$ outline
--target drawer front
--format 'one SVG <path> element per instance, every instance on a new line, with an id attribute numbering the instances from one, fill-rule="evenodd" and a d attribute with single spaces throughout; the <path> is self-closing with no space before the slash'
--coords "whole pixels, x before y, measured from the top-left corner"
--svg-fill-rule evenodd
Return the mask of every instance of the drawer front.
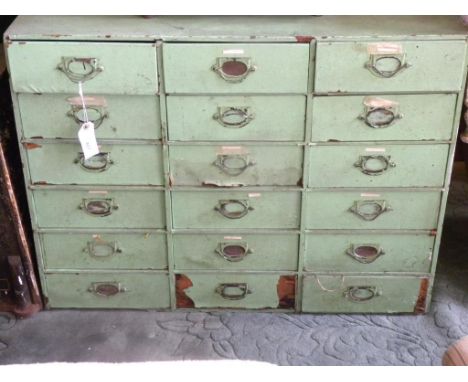
<path id="1" fill-rule="evenodd" d="M 189 44 L 181 43 L 173 44 L 169 43 L 163 46 L 166 93 L 237 93 L 241 92 L 264 93 L 306 93 L 308 82 L 309 44 L 199 44 L 193 43 Z"/>
<path id="2" fill-rule="evenodd" d="M 304 277 L 302 309 L 304 312 L 323 313 L 407 313 L 420 311 L 421 300 L 425 301 L 428 282 L 427 278 L 409 277 L 387 277 L 383 276 L 375 277 L 345 276 L 308 275 Z"/>
<path id="3" fill-rule="evenodd" d="M 85 96 L 86 108 L 89 120 L 93 121 L 95 125 L 95 131 L 97 139 L 161 139 L 160 119 L 158 103 L 158 97 L 152 96 L 137 96 L 95 95 L 97 96 Z M 52 138 L 76 138 L 80 126 L 85 120 L 80 98 L 73 94 L 64 95 L 60 94 L 19 94 L 18 98 L 24 135 L 27 138 L 35 137 Z"/>
<path id="4" fill-rule="evenodd" d="M 171 174 L 175 185 L 205 185 L 209 184 L 224 185 L 240 184 L 245 185 L 287 185 L 296 186 L 300 181 L 303 173 L 302 169 L 303 151 L 302 147 L 291 146 L 171 146 L 169 150 Z"/>
<path id="5" fill-rule="evenodd" d="M 162 149 L 160 145 L 111 145 L 103 144 L 100 148 L 101 153 L 85 161 L 80 144 L 64 144 L 54 143 L 35 146 L 26 151 L 28 156 L 32 183 L 44 182 L 52 184 L 115 184 L 164 185 L 162 158 Z"/>
<path id="6" fill-rule="evenodd" d="M 456 94 L 427 94 L 425 95 L 393 95 L 371 96 L 331 96 L 317 97 L 313 98 L 312 141 L 370 141 L 393 140 L 451 140 L 456 100 Z M 341 110 L 337 114 L 335 110 Z"/>
<path id="7" fill-rule="evenodd" d="M 173 242 L 175 266 L 178 270 L 206 269 L 237 270 L 292 271 L 297 270 L 297 266 L 299 246 L 299 237 L 295 235 L 278 234 L 272 235 L 241 235 L 237 234 L 231 235 L 215 235 L 201 234 L 191 235 L 182 234 L 173 236 Z"/>
<path id="8" fill-rule="evenodd" d="M 184 191 L 172 191 L 173 224 L 175 228 L 223 228 L 227 229 L 244 228 L 298 228 L 299 224 L 301 196 L 300 192 L 250 192 L 228 191 L 200 191 L 196 192 Z"/>
<path id="9" fill-rule="evenodd" d="M 102 43 L 80 42 L 13 42 L 8 49 L 8 57 L 13 90 L 20 93 L 72 93 L 78 95 L 78 81 L 82 82 L 85 95 L 92 93 L 109 94 L 125 94 L 129 95 L 140 94 L 153 95 L 158 92 L 156 49 L 153 44 L 145 43 Z"/>
<path id="10" fill-rule="evenodd" d="M 315 92 L 342 92 L 439 91 L 461 91 L 464 66 L 466 43 L 462 41 L 408 41 L 387 43 L 383 42 L 325 42 L 317 44 L 315 86 Z"/>
<path id="11" fill-rule="evenodd" d="M 259 140 L 266 141 L 304 141 L 306 98 L 299 95 L 279 96 L 174 96 L 167 98 L 169 139 L 179 141 L 245 141 Z"/>
<path id="12" fill-rule="evenodd" d="M 43 248 L 43 259 L 45 269 L 150 269 L 167 269 L 167 249 L 165 235 L 152 233 L 105 233 L 97 231 L 93 234 L 83 234 L 71 232 L 67 233 L 45 233 L 40 235 Z M 62 250 L 66 247 L 66 251 Z"/>
<path id="13" fill-rule="evenodd" d="M 449 148 L 448 144 L 438 145 L 379 145 L 370 147 L 362 146 L 322 146 L 312 147 L 310 151 L 310 170 L 309 187 L 316 187 L 442 187 L 444 182 Z"/>
<path id="14" fill-rule="evenodd" d="M 398 191 L 370 192 L 342 191 L 344 192 L 309 192 L 307 196 L 307 205 L 306 228 L 313 229 L 433 229 L 437 227 L 438 217 L 441 197 L 441 193 L 437 191 L 423 191 L 419 192 L 413 191 L 402 192 Z"/>
<path id="15" fill-rule="evenodd" d="M 434 248 L 434 237 L 427 234 L 416 235 L 394 234 L 380 234 L 358 233 L 348 234 L 335 233 L 331 234 L 308 234 L 306 240 L 306 251 L 304 267 L 305 271 L 322 272 L 330 271 L 335 272 L 429 272 Z"/>
<path id="16" fill-rule="evenodd" d="M 164 192 L 153 190 L 138 191 L 134 190 L 129 191 L 117 190 L 71 190 L 35 189 L 33 193 L 38 226 L 44 228 L 88 228 L 92 227 L 99 228 L 165 228 L 165 221 Z"/>
<path id="17" fill-rule="evenodd" d="M 45 275 L 49 306 L 53 308 L 120 308 L 135 309 L 170 308 L 169 279 L 167 275 L 146 273 L 91 273 L 65 274 L 56 273 Z"/>
<path id="18" fill-rule="evenodd" d="M 203 274 L 191 274 L 176 275 L 177 307 L 182 308 L 222 308 L 245 309 L 274 309 L 278 308 L 293 309 L 295 298 L 295 276 L 291 276 L 235 273 Z"/>

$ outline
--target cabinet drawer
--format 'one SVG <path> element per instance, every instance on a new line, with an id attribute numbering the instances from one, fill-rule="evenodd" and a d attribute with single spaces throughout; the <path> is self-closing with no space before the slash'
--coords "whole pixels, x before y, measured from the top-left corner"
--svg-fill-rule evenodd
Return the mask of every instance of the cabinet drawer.
<path id="1" fill-rule="evenodd" d="M 132 190 L 128 191 L 122 190 L 78 190 L 42 189 L 33 190 L 38 226 L 45 228 L 88 228 L 92 227 L 99 228 L 165 228 L 164 191 L 154 190 Z"/>
<path id="2" fill-rule="evenodd" d="M 449 147 L 447 143 L 437 145 L 376 145 L 371 147 L 365 146 L 322 146 L 312 147 L 310 151 L 310 170 L 309 187 L 441 187 L 444 183 Z"/>
<path id="3" fill-rule="evenodd" d="M 275 96 L 172 96 L 167 98 L 169 136 L 170 140 L 183 141 L 250 141 L 254 140 L 269 141 L 304 141 L 306 99 L 305 96 L 296 95 L 286 96 L 277 95 Z"/>
<path id="4" fill-rule="evenodd" d="M 308 275 L 304 277 L 302 309 L 304 312 L 323 313 L 396 313 L 413 312 L 420 313 L 425 311 L 426 296 L 429 282 L 428 278 L 410 277 L 388 277 L 384 276 L 374 277 L 348 276 Z"/>
<path id="5" fill-rule="evenodd" d="M 434 236 L 427 234 L 412 235 L 406 234 L 372 234 L 364 232 L 348 234 L 341 233 L 325 234 L 307 234 L 306 241 L 306 251 L 304 268 L 306 271 L 321 272 L 418 272 L 424 273 L 429 272 L 434 248 Z"/>
<path id="6" fill-rule="evenodd" d="M 370 141 L 393 140 L 451 140 L 456 100 L 456 94 L 440 94 L 398 95 L 393 94 L 378 96 L 331 96 L 315 97 L 313 100 L 312 141 Z M 337 114 L 335 110 L 341 111 Z"/>
<path id="7" fill-rule="evenodd" d="M 207 269 L 236 270 L 293 271 L 297 269 L 299 245 L 299 237 L 295 235 L 280 234 L 268 235 L 235 234 L 229 235 L 195 234 L 197 235 L 180 234 L 173 236 L 173 242 L 175 265 L 176 269 Z"/>
<path id="8" fill-rule="evenodd" d="M 128 184 L 151 185 L 164 185 L 162 162 L 162 149 L 160 145 L 113 145 L 103 144 L 100 148 L 101 153 L 85 161 L 80 144 L 67 144 L 51 143 L 33 147 L 26 151 L 28 156 L 32 183 L 67 184 L 109 184 L 117 185 Z"/>
<path id="9" fill-rule="evenodd" d="M 230 185 L 234 184 L 249 185 L 289 185 L 294 186 L 298 184 L 302 177 L 302 172 L 303 151 L 302 147 L 292 146 L 255 146 L 247 145 L 245 146 L 171 146 L 169 150 L 171 173 L 175 185 Z"/>
<path id="10" fill-rule="evenodd" d="M 301 196 L 300 192 L 271 192 L 221 191 L 210 191 L 173 191 L 172 195 L 174 228 L 224 228 L 228 229 L 243 228 L 298 228 L 299 224 Z"/>
<path id="11" fill-rule="evenodd" d="M 165 235 L 148 232 L 144 233 L 110 233 L 97 231 L 93 234 L 85 234 L 73 232 L 61 233 L 41 233 L 41 239 L 43 250 L 44 269 L 147 269 L 167 269 L 167 249 Z"/>
<path id="12" fill-rule="evenodd" d="M 8 48 L 8 58 L 11 75 L 13 90 L 22 93 L 73 93 L 78 95 L 78 81 L 83 82 L 83 90 L 85 95 L 90 93 L 111 94 L 142 94 L 153 95 L 158 92 L 156 49 L 153 44 L 145 43 L 103 43 L 81 42 L 12 42 Z"/>
<path id="13" fill-rule="evenodd" d="M 296 281 L 295 276 L 291 276 L 256 274 L 257 275 L 240 273 L 198 274 L 176 274 L 177 308 L 221 308 L 244 309 L 293 309 L 295 302 L 295 287 Z"/>
<path id="14" fill-rule="evenodd" d="M 169 279 L 166 274 L 136 273 L 82 273 L 64 274 L 66 273 L 45 274 L 49 307 L 54 308 L 118 308 L 137 309 L 170 308 Z"/>
<path id="15" fill-rule="evenodd" d="M 308 82 L 309 44 L 214 44 L 180 43 L 174 44 L 168 43 L 163 46 L 166 93 L 238 93 L 242 92 L 263 93 L 306 93 Z"/>
<path id="16" fill-rule="evenodd" d="M 153 96 L 97 95 L 85 97 L 86 107 L 89 120 L 93 121 L 95 125 L 95 132 L 98 139 L 161 139 L 160 119 L 158 103 L 158 97 Z M 19 94 L 18 98 L 20 109 L 23 132 L 26 138 L 36 137 L 51 138 L 76 138 L 80 126 L 85 120 L 80 98 L 72 94 L 65 95 L 61 94 Z"/>
<path id="17" fill-rule="evenodd" d="M 435 229 L 437 225 L 441 196 L 441 192 L 435 191 L 394 191 L 362 192 L 350 191 L 328 192 L 307 192 L 307 205 L 306 228 L 311 229 Z"/>
<path id="18" fill-rule="evenodd" d="M 465 41 L 414 41 L 398 42 L 321 42 L 317 44 L 315 86 L 315 92 L 388 92 L 411 91 L 461 91 L 465 56 Z"/>

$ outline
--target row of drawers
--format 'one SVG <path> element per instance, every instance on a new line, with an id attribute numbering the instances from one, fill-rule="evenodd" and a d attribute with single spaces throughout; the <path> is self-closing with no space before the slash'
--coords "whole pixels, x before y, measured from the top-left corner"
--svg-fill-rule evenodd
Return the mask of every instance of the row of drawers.
<path id="1" fill-rule="evenodd" d="M 451 140 L 456 94 L 396 95 L 372 96 L 320 96 L 312 98 L 311 140 L 319 142 L 326 141 L 426 140 Z M 166 101 L 168 133 L 169 141 L 305 141 L 306 97 L 298 95 L 238 96 L 198 96 L 168 96 Z M 97 139 L 161 139 L 160 115 L 158 98 L 153 96 L 110 96 L 85 96 L 89 120 L 95 121 Z M 24 137 L 63 138 L 76 138 L 77 131 L 84 119 L 81 100 L 74 95 L 46 94 L 19 94 L 18 98 Z"/>
<path id="2" fill-rule="evenodd" d="M 76 91 L 76 81 L 86 82 L 86 91 L 108 94 L 155 94 L 159 92 L 158 72 L 163 72 L 166 93 L 306 93 L 311 82 L 316 92 L 456 91 L 461 89 L 465 47 L 465 41 L 406 41 L 393 43 L 365 42 L 317 42 L 316 55 L 311 61 L 309 44 L 269 44 L 253 43 L 249 44 L 171 43 L 162 44 L 164 70 L 159 69 L 155 44 L 145 43 L 38 42 L 15 42 L 8 44 L 7 50 L 14 92 L 23 93 L 67 93 Z M 315 72 L 314 81 L 309 80 L 309 72 Z M 313 61 L 315 68 L 308 68 Z"/>

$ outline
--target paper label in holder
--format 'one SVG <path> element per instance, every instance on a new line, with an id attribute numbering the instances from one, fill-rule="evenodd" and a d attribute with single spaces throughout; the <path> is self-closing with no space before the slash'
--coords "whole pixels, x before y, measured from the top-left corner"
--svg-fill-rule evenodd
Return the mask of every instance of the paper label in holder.
<path id="1" fill-rule="evenodd" d="M 100 153 L 96 139 L 95 134 L 94 123 L 89 121 L 82 124 L 78 132 L 78 138 L 80 142 L 82 150 L 85 160 L 90 158 Z"/>

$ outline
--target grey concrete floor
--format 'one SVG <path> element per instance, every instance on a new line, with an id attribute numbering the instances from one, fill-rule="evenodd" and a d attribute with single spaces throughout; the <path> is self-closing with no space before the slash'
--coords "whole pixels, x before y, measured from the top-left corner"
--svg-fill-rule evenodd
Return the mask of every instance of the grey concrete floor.
<path id="1" fill-rule="evenodd" d="M 235 359 L 263 361 L 283 365 L 440 365 L 442 356 L 448 345 L 468 333 L 468 185 L 463 166 L 457 166 L 450 194 L 431 309 L 428 314 L 419 316 L 403 315 L 305 315 L 259 313 L 206 313 L 127 311 L 81 311 L 67 310 L 42 312 L 29 319 L 15 322 L 0 317 L 0 364 L 48 362 L 83 362 L 87 361 L 116 362 L 179 360 Z"/>

